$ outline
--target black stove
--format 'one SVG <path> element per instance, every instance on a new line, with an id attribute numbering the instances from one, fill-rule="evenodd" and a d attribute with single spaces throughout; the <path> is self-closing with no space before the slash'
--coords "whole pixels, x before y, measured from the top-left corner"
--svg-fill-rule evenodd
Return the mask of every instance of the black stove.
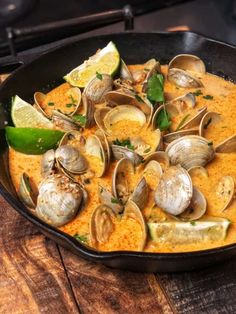
<path id="1" fill-rule="evenodd" d="M 0 72 L 10 71 L 18 65 L 18 60 L 27 61 L 44 52 L 65 42 L 85 37 L 123 31 L 125 26 L 126 30 L 134 28 L 135 31 L 163 31 L 175 29 L 187 29 L 231 44 L 236 45 L 236 0 L 198 0 L 192 1 L 170 0 L 114 0 L 112 1 L 102 0 L 0 0 Z M 126 6 L 128 1 L 130 6 Z"/>

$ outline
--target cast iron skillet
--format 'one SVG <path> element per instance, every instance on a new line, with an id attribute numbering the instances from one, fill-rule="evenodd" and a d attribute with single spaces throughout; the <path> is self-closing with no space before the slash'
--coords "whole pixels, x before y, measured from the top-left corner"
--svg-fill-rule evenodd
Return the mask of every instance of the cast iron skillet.
<path id="1" fill-rule="evenodd" d="M 175 55 L 181 53 L 192 53 L 203 59 L 209 72 L 222 76 L 227 79 L 236 80 L 236 48 L 204 37 L 190 32 L 179 32 L 177 33 L 127 33 L 108 35 L 84 39 L 61 47 L 41 56 L 29 64 L 23 66 L 14 73 L 0 88 L 0 169 L 0 191 L 4 198 L 21 214 L 30 221 L 47 236 L 76 254 L 92 261 L 99 262 L 114 268 L 127 269 L 139 272 L 168 272 L 192 270 L 205 267 L 222 261 L 236 254 L 236 244 L 218 248 L 190 253 L 164 253 L 118 252 L 98 252 L 81 244 L 73 238 L 59 231 L 40 220 L 29 212 L 18 199 L 12 185 L 8 170 L 7 147 L 3 130 L 5 120 L 12 124 L 10 117 L 10 97 L 16 94 L 26 100 L 30 100 L 34 92 L 43 89 L 48 89 L 54 85 L 60 83 L 63 76 L 94 53 L 98 48 L 103 47 L 111 40 L 115 42 L 121 54 L 128 64 L 141 63 L 153 57 L 164 63 L 168 62 Z"/>

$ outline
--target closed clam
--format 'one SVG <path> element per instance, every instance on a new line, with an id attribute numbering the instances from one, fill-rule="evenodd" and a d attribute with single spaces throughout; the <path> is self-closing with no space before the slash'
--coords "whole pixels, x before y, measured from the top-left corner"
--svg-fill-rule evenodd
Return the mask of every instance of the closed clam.
<path id="1" fill-rule="evenodd" d="M 88 99 L 89 99 L 95 103 L 101 103 L 104 99 L 104 95 L 108 92 L 112 90 L 113 82 L 112 78 L 110 75 L 106 74 L 100 74 L 91 79 L 89 83 L 87 85 L 84 90 L 84 93 Z"/>
<path id="2" fill-rule="evenodd" d="M 37 201 L 36 212 L 39 217 L 46 222 L 51 225 L 55 227 L 61 226 L 65 224 L 74 218 L 78 211 L 83 197 L 82 192 L 78 184 L 75 183 L 67 177 L 63 175 L 59 174 L 54 174 L 47 177 L 43 180 L 39 186 L 39 193 Z"/>
<path id="3" fill-rule="evenodd" d="M 159 207 L 166 212 L 170 214 L 175 216 L 181 214 L 187 209 L 190 204 L 192 198 L 193 192 L 192 182 L 190 177 L 188 173 L 185 169 L 180 166 L 170 166 L 166 171 L 161 178 L 155 192 L 155 201 L 158 207 Z"/>
<path id="4" fill-rule="evenodd" d="M 60 145 L 55 152 L 55 157 L 57 161 L 59 169 L 61 166 L 67 172 L 74 174 L 80 174 L 86 171 L 88 167 L 88 165 L 87 161 L 83 155 L 81 154 L 79 150 L 74 147 L 70 145 Z"/>
<path id="5" fill-rule="evenodd" d="M 168 145 L 166 149 L 166 152 L 170 158 L 170 162 L 173 166 L 179 164 L 187 170 L 193 167 L 198 166 L 204 166 L 214 158 L 215 153 L 211 143 L 204 138 L 196 135 L 191 135 L 187 136 L 184 136 L 175 140 Z"/>
<path id="6" fill-rule="evenodd" d="M 32 209 L 34 209 L 36 205 L 36 202 L 37 196 L 33 190 L 31 184 L 29 176 L 25 173 L 23 173 L 20 178 L 20 182 L 19 187 L 18 194 L 20 198 L 25 205 L 26 206 Z"/>
<path id="7" fill-rule="evenodd" d="M 90 223 L 90 236 L 91 244 L 95 247 L 96 247 L 101 243 L 105 243 L 108 241 L 110 236 L 114 229 L 113 219 L 115 215 L 114 214 L 111 208 L 104 204 L 102 204 L 97 207 L 94 211 L 91 218 Z"/>

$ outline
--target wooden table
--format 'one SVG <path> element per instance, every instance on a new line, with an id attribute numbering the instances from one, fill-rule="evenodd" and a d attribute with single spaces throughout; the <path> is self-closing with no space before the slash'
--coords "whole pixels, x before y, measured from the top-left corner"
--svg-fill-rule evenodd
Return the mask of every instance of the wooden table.
<path id="1" fill-rule="evenodd" d="M 143 313 L 189 313 L 193 314 L 208 313 L 216 314 L 221 313 L 236 313 L 236 258 L 214 267 L 195 272 L 173 274 L 142 274 L 110 269 L 104 266 L 87 261 L 74 255 L 43 235 L 30 223 L 21 216 L 0 196 L 0 313 L 11 314 L 53 313 L 57 314 L 74 313 L 99 313 L 103 314 L 110 313 L 134 314 Z"/>
<path id="2" fill-rule="evenodd" d="M 196 272 L 168 274 L 141 274 L 111 269 L 85 260 L 74 255 L 40 233 L 35 227 L 16 212 L 1 196 L 0 199 L 0 313 L 14 314 L 23 313 L 101 313 L 149 313 L 199 313 L 236 313 L 236 258 L 217 266 Z"/>

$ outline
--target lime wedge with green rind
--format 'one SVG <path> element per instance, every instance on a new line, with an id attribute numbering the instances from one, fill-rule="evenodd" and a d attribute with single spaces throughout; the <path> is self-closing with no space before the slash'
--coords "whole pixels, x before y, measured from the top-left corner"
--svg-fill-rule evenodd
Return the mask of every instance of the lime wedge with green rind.
<path id="1" fill-rule="evenodd" d="M 102 49 L 83 63 L 74 69 L 63 78 L 72 85 L 77 87 L 84 88 L 87 84 L 97 73 L 102 74 L 108 74 L 113 76 L 119 68 L 120 60 L 120 56 L 118 50 L 113 42 L 109 42 L 107 46 Z"/>
<path id="2" fill-rule="evenodd" d="M 51 129 L 53 126 L 52 122 L 48 119 L 41 113 L 34 108 L 33 106 L 22 99 L 17 95 L 13 98 L 12 103 L 11 114 L 12 120 L 15 126 L 18 127 L 23 127 L 42 128 L 46 128 Z"/>
<path id="3" fill-rule="evenodd" d="M 210 242 L 221 241 L 225 239 L 230 222 L 228 219 L 217 217 L 209 217 L 198 221 L 186 222 L 175 221 L 167 222 L 149 222 L 148 225 L 150 235 L 152 240 L 157 243 L 185 244 L 192 244 L 198 242 L 204 242 L 208 241 Z"/>
<path id="4" fill-rule="evenodd" d="M 35 155 L 39 155 L 44 153 L 48 150 L 56 147 L 64 134 L 64 132 L 57 130 L 44 129 L 34 128 L 17 128 L 9 126 L 5 128 L 6 132 L 6 138 L 9 145 L 11 147 L 15 150 L 25 154 Z"/>

